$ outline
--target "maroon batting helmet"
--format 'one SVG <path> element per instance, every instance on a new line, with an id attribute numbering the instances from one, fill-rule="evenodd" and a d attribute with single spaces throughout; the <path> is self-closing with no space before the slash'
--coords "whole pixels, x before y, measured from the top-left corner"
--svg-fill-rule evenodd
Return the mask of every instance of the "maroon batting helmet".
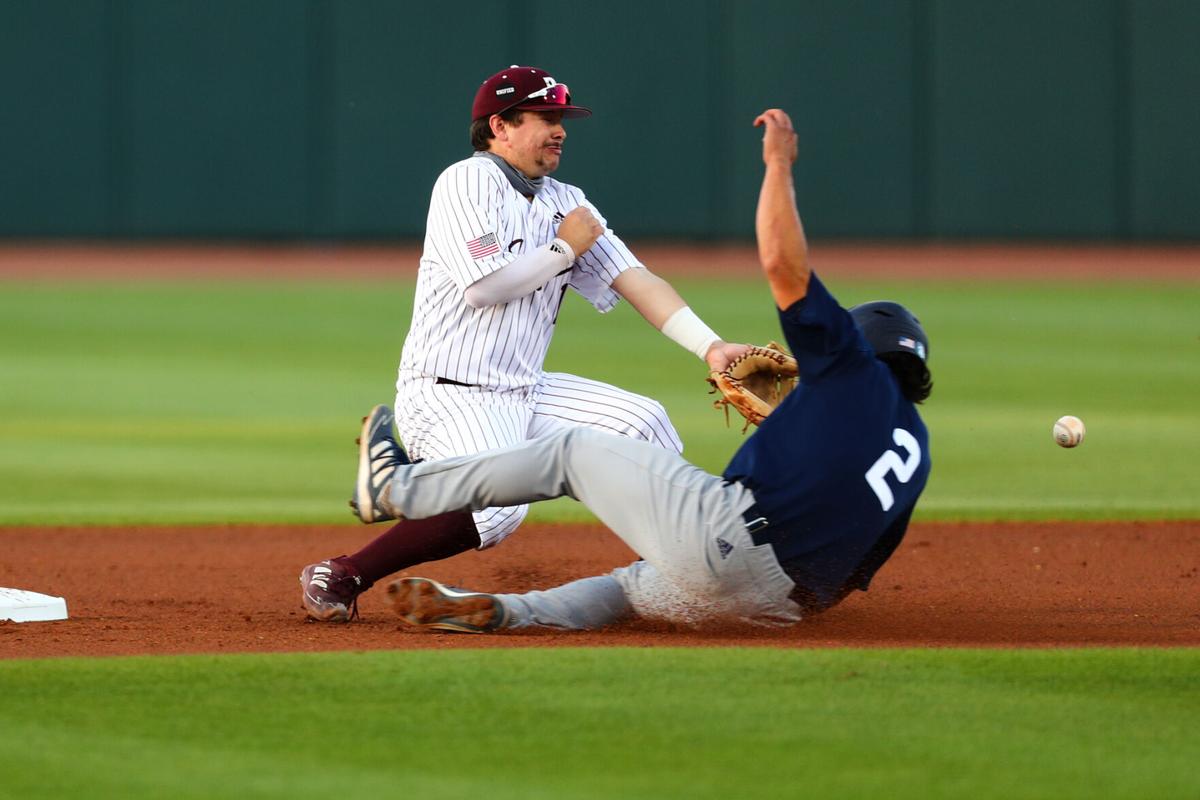
<path id="1" fill-rule="evenodd" d="M 571 104 L 571 96 L 567 86 L 558 82 L 544 70 L 534 67 L 514 65 L 487 78 L 476 93 L 472 108 L 472 120 L 485 119 L 513 108 L 537 111 L 562 111 L 564 118 L 578 118 L 590 116 L 590 109 Z"/>

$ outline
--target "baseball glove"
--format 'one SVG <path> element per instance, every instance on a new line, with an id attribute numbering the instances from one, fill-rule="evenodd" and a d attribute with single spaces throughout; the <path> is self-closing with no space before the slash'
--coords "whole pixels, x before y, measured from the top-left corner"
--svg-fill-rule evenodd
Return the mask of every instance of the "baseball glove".
<path id="1" fill-rule="evenodd" d="M 727 425 L 729 406 L 733 406 L 746 420 L 742 433 L 752 424 L 759 425 L 797 385 L 799 373 L 796 360 L 774 341 L 764 347 L 752 346 L 749 351 L 734 361 L 723 371 L 712 371 L 708 380 L 714 389 L 709 393 L 718 392 L 723 396 L 714 402 L 714 408 L 725 409 Z"/>

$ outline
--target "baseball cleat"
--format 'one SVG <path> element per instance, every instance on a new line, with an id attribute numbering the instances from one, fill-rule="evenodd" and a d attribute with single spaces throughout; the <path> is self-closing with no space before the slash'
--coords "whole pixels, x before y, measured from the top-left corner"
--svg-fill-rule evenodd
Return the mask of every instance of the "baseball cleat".
<path id="1" fill-rule="evenodd" d="M 349 504 L 353 512 L 362 522 L 367 523 L 396 519 L 397 515 L 388 507 L 387 490 L 396 468 L 411 463 L 407 454 L 393 436 L 393 412 L 388 406 L 377 405 L 363 421 L 362 431 L 358 439 L 359 453 L 358 474 L 353 496 Z"/>
<path id="2" fill-rule="evenodd" d="M 507 614 L 500 600 L 493 595 L 452 589 L 430 579 L 414 577 L 395 580 L 387 586 L 388 600 L 394 611 L 408 624 L 438 630 L 466 633 L 483 633 L 504 627 L 507 621 Z"/>
<path id="3" fill-rule="evenodd" d="M 309 619 L 326 622 L 347 622 L 358 616 L 357 597 L 370 586 L 342 556 L 307 566 L 301 572 L 299 578 L 302 588 L 302 605 Z"/>

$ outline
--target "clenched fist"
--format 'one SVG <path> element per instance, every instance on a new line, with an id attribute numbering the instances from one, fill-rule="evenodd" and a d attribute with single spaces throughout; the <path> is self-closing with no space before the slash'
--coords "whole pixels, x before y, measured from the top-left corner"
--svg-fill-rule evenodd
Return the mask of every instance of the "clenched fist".
<path id="1" fill-rule="evenodd" d="M 604 232 L 604 228 L 588 208 L 581 206 L 570 211 L 560 224 L 557 233 L 557 237 L 563 239 L 572 249 L 577 257 L 581 255 L 591 247 Z"/>

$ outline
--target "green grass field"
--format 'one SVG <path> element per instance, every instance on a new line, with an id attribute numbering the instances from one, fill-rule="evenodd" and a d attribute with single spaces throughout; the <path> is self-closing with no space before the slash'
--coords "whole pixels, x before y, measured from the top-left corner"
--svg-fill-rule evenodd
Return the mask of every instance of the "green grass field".
<path id="1" fill-rule="evenodd" d="M 411 314 L 409 283 L 263 284 L 6 285 L 0 296 L 0 437 L 0 523 L 81 523 L 259 521 L 349 522 L 343 503 L 352 476 L 357 419 L 376 402 L 392 402 L 396 363 Z M 1200 451 L 1200 355 L 1196 324 L 1198 285 L 846 284 L 832 282 L 844 304 L 887 296 L 901 298 L 925 318 L 936 388 L 925 414 L 933 434 L 934 473 L 918 513 L 921 518 L 1197 518 L 1200 508 L 1195 454 Z M 737 421 L 728 430 L 710 403 L 702 364 L 641 322 L 627 306 L 601 317 L 577 299 L 565 307 L 547 366 L 607 380 L 663 400 L 696 464 L 718 472 L 742 439 Z M 729 338 L 761 342 L 779 335 L 769 296 L 758 281 L 690 281 L 680 287 L 702 315 Z M 1065 413 L 1078 415 L 1089 425 L 1086 445 L 1069 452 L 1052 445 L 1050 428 Z M 566 501 L 538 508 L 534 519 L 579 518 L 587 513 Z"/>
<path id="2" fill-rule="evenodd" d="M 1200 797 L 1199 650 L 923 651 L 541 649 L 0 662 L 0 798 L 299 796 L 586 797 Z M 394 369 L 411 313 L 410 283 L 5 283 L 0 304 L 0 524 L 84 524 L 251 521 L 345 523 L 358 417 L 375 402 L 392 402 Z M 930 334 L 936 390 L 924 413 L 932 433 L 934 472 L 918 518 L 1200 518 L 1199 285 L 959 283 L 871 284 L 830 279 L 843 304 L 894 296 L 918 311 Z M 743 438 L 709 404 L 702 365 L 621 308 L 605 318 L 573 299 L 564 309 L 548 366 L 611 381 L 664 400 L 696 464 L 718 471 Z M 758 281 L 677 281 L 698 312 L 729 338 L 762 342 L 779 334 L 768 294 Z M 1049 428 L 1065 412 L 1086 420 L 1088 441 L 1072 452 L 1054 446 Z M 534 520 L 587 518 L 567 501 L 542 505 Z"/>
<path id="3" fill-rule="evenodd" d="M 122 659 L 102 661 L 0 662 L 0 751 L 5 797 L 275 797 L 341 795 L 438 798 L 764 798 L 795 797 L 997 798 L 1196 797 L 1200 744 L 1194 729 L 1200 703 L 1198 651 L 834 651 L 619 649 L 564 649 Z"/>

